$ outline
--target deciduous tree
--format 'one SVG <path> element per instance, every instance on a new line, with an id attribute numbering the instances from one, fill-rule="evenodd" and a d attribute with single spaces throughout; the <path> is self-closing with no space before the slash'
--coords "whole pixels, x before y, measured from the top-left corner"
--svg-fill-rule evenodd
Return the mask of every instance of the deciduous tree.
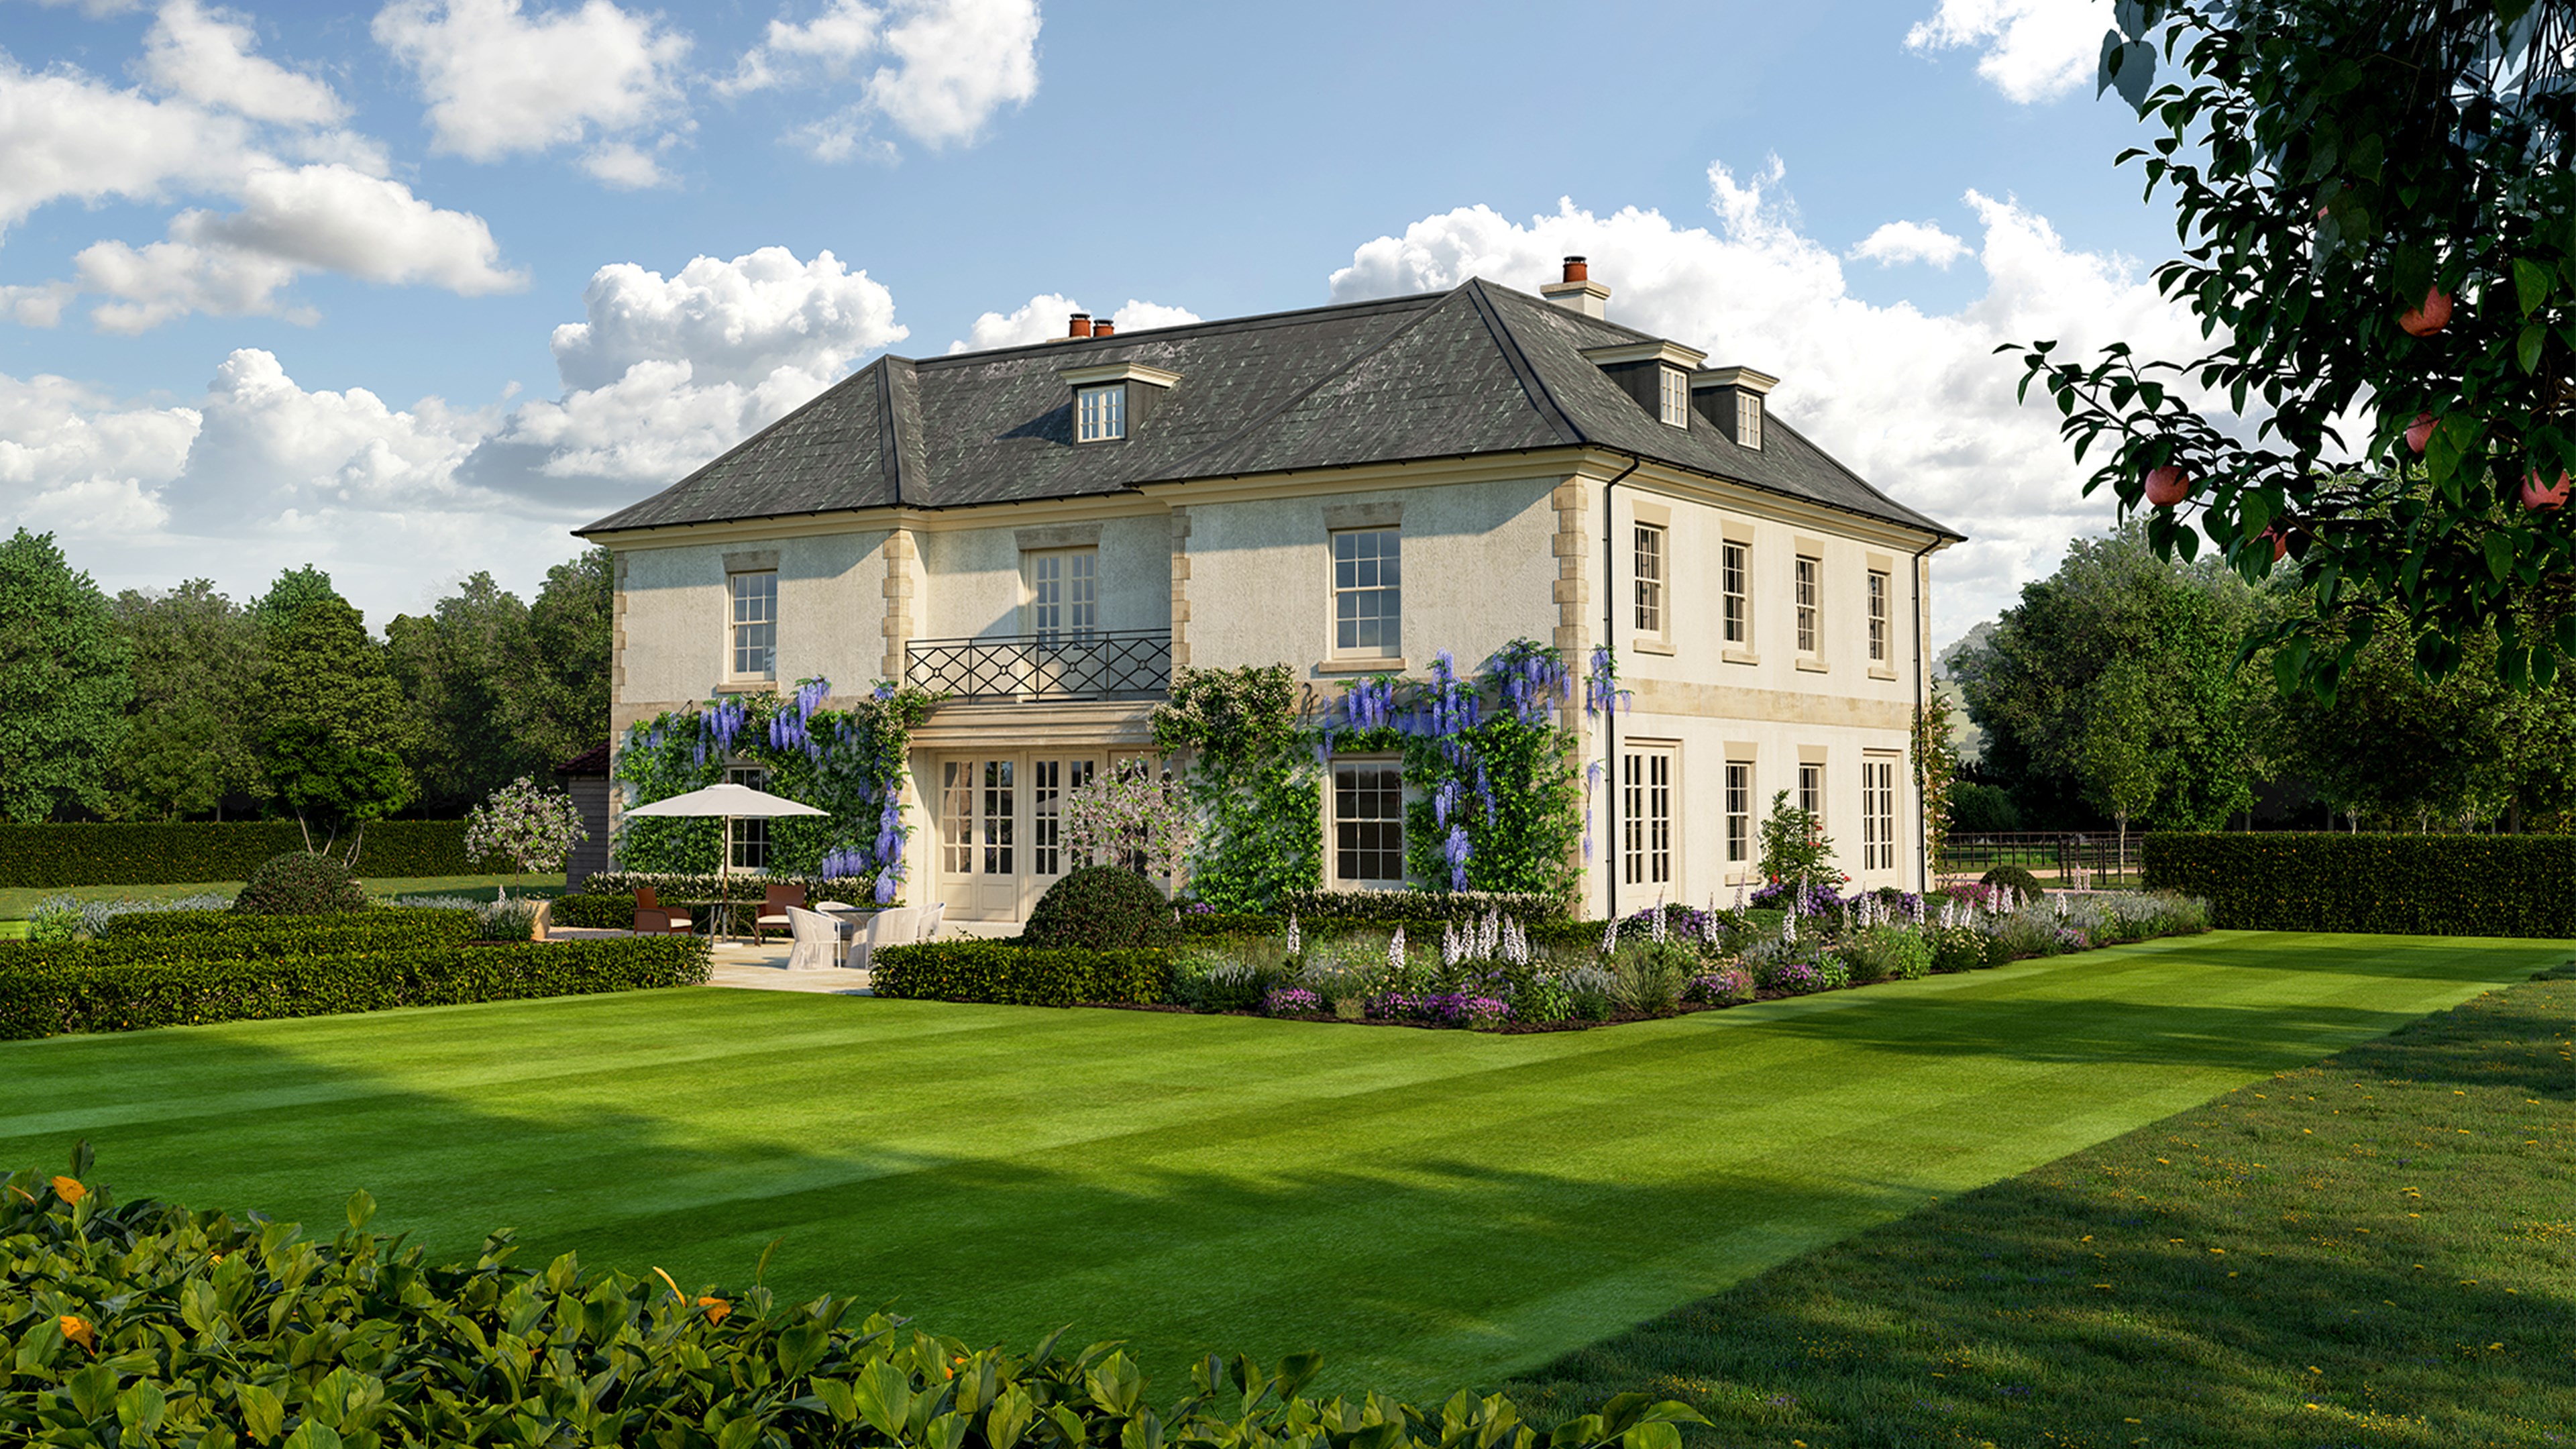
<path id="1" fill-rule="evenodd" d="M 194 579 L 165 594 L 126 590 L 115 600 L 114 613 L 131 646 L 135 688 L 129 732 L 112 765 L 118 812 L 129 816 L 168 819 L 219 812 L 228 796 L 266 797 L 266 787 L 253 750 L 245 698 L 262 659 L 258 629 L 248 613 L 216 590 L 210 580 Z"/>
<path id="2" fill-rule="evenodd" d="M 416 785 L 404 760 L 409 714 L 379 645 L 368 636 L 357 611 L 334 594 L 305 601 L 290 619 L 270 632 L 267 654 L 250 698 L 257 720 L 256 744 L 269 782 L 310 833 L 317 822 L 329 828 L 333 841 L 341 829 L 355 828 L 347 857 L 354 866 L 366 823 L 392 814 L 412 800 Z"/>
<path id="3" fill-rule="evenodd" d="M 70 806 L 98 811 L 106 806 L 106 767 L 126 731 L 125 706 L 132 691 L 128 647 L 104 596 L 87 574 L 73 571 L 50 534 L 31 534 L 22 527 L 0 547 L 0 812 L 19 822 L 45 821 Z"/>

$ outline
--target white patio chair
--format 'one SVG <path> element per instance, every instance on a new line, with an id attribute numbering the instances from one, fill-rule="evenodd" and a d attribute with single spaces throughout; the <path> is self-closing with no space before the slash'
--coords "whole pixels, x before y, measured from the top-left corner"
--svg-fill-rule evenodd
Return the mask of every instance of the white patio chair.
<path id="1" fill-rule="evenodd" d="M 935 941 L 943 922 L 946 906 L 943 900 L 922 908 L 921 920 L 916 939 L 923 942 Z"/>
<path id="2" fill-rule="evenodd" d="M 843 955 L 844 926 L 832 917 L 798 907 L 789 907 L 786 913 L 793 943 L 787 964 L 789 970 L 825 969 L 840 966 Z"/>
<path id="3" fill-rule="evenodd" d="M 876 913 L 867 920 L 858 939 L 854 943 L 846 964 L 855 969 L 869 969 L 875 948 L 911 943 L 915 938 L 920 912 L 913 908 L 891 908 Z"/>

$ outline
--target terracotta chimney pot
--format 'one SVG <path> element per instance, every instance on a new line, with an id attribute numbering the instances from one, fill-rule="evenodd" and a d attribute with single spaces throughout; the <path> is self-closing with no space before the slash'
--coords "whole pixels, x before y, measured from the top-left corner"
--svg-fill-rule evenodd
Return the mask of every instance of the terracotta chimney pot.
<path id="1" fill-rule="evenodd" d="M 1561 281 L 1569 283 L 1588 281 L 1588 264 L 1585 256 L 1564 256 L 1563 261 L 1563 274 Z"/>
<path id="2" fill-rule="evenodd" d="M 1115 323 L 1107 319 L 1097 320 L 1093 325 L 1091 335 L 1096 338 L 1110 337 L 1114 335 Z"/>
<path id="3" fill-rule="evenodd" d="M 1070 316 L 1068 338 L 1087 338 L 1094 335 L 1093 323 L 1090 314 L 1077 311 Z"/>

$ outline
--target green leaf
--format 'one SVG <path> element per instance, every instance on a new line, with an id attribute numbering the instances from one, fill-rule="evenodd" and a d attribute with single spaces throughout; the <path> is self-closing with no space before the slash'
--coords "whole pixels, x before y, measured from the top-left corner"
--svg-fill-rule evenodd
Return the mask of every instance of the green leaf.
<path id="1" fill-rule="evenodd" d="M 1622 1449 L 1681 1449 L 1681 1439 L 1678 1429 L 1670 1422 L 1642 1422 L 1627 1430 L 1621 1437 Z"/>
<path id="2" fill-rule="evenodd" d="M 2551 288 L 2551 279 L 2546 268 L 2526 258 L 2516 258 L 2511 265 L 2518 301 L 2522 315 L 2527 318 L 2546 302 Z"/>
<path id="3" fill-rule="evenodd" d="M 1314 1350 L 1288 1354 L 1282 1358 L 1276 1379 L 1276 1391 L 1283 1400 L 1292 1397 L 1321 1370 L 1322 1355 Z"/>
<path id="4" fill-rule="evenodd" d="M 236 1386 L 235 1395 L 243 1417 L 246 1430 L 257 1443 L 266 1444 L 275 1440 L 282 1431 L 284 1406 L 280 1396 L 266 1386 L 245 1382 Z"/>
<path id="5" fill-rule="evenodd" d="M 2548 333 L 2546 327 L 2537 321 L 2524 324 L 2517 340 L 2517 360 L 2523 372 L 2527 375 L 2536 371 Z"/>
<path id="6" fill-rule="evenodd" d="M 2514 550 L 2510 539 L 2500 531 L 2489 531 L 2482 541 L 2482 549 L 2489 571 L 2499 583 L 2505 581 L 2511 574 Z"/>
<path id="7" fill-rule="evenodd" d="M 283 1449 L 344 1449 L 344 1440 L 335 1430 L 317 1421 L 308 1419 L 284 1442 Z"/>
<path id="8" fill-rule="evenodd" d="M 361 1189 L 352 1193 L 346 1203 L 346 1215 L 351 1230 L 363 1230 L 377 1210 L 377 1203 L 367 1191 Z"/>

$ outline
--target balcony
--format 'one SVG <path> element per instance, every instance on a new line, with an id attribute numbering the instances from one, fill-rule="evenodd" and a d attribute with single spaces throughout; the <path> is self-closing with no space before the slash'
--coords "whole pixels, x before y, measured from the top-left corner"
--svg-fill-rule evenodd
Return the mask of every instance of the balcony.
<path id="1" fill-rule="evenodd" d="M 1168 693 L 1170 680 L 1170 635 L 1165 629 L 921 640 L 910 641 L 906 649 L 906 682 L 963 701 L 1033 701 L 1155 698 Z"/>

